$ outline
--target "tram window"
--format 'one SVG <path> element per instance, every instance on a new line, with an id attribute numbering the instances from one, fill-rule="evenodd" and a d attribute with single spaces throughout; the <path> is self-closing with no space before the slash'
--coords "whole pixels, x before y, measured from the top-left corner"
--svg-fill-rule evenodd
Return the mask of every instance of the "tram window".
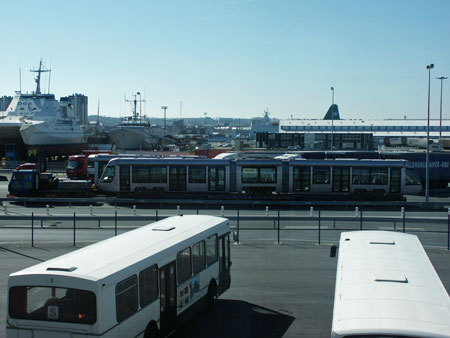
<path id="1" fill-rule="evenodd" d="M 158 268 L 156 264 L 140 272 L 139 277 L 139 282 L 140 304 L 141 308 L 150 303 L 157 298 L 158 292 Z"/>
<path id="2" fill-rule="evenodd" d="M 294 191 L 309 191 L 310 189 L 310 167 L 294 167 L 294 182 L 293 180 L 294 187 Z"/>
<path id="3" fill-rule="evenodd" d="M 368 168 L 353 168 L 352 172 L 352 181 L 354 185 L 369 185 L 370 183 L 370 172 Z"/>
<path id="4" fill-rule="evenodd" d="M 117 284 L 116 289 L 116 317 L 118 322 L 120 322 L 127 318 L 137 311 L 138 307 L 138 292 L 137 277 L 138 276 L 134 275 L 122 281 Z"/>
<path id="5" fill-rule="evenodd" d="M 206 183 L 206 167 L 195 166 L 191 166 L 190 168 L 189 166 L 189 183 Z"/>
<path id="6" fill-rule="evenodd" d="M 208 266 L 212 264 L 217 261 L 218 252 L 217 247 L 218 247 L 217 242 L 217 235 L 209 236 L 206 240 L 206 254 L 207 264 Z"/>
<path id="7" fill-rule="evenodd" d="M 387 185 L 388 183 L 388 172 L 387 168 L 375 168 L 370 170 L 370 180 L 371 184 L 376 185 Z"/>
<path id="8" fill-rule="evenodd" d="M 406 185 L 421 185 L 421 182 L 419 177 L 415 169 L 406 169 Z"/>
<path id="9" fill-rule="evenodd" d="M 242 169 L 242 183 L 258 183 L 258 168 L 254 168 L 244 167 Z"/>
<path id="10" fill-rule="evenodd" d="M 211 191 L 224 191 L 225 189 L 225 168 L 223 167 L 209 167 L 208 182 L 208 190 Z"/>
<path id="11" fill-rule="evenodd" d="M 157 166 L 155 167 L 151 167 L 150 170 L 150 183 L 167 183 L 167 168 L 163 166 Z"/>
<path id="12" fill-rule="evenodd" d="M 313 167 L 313 184 L 329 184 L 330 182 L 330 167 Z"/>
<path id="13" fill-rule="evenodd" d="M 259 182 L 262 183 L 276 183 L 276 176 L 277 172 L 276 167 L 271 167 L 267 168 L 259 168 L 260 173 L 260 177 Z"/>
<path id="14" fill-rule="evenodd" d="M 110 183 L 113 181 L 115 174 L 115 167 L 113 166 L 107 166 L 101 178 L 101 181 L 106 183 Z"/>
<path id="15" fill-rule="evenodd" d="M 132 177 L 133 183 L 149 183 L 149 168 L 147 167 L 140 166 L 138 167 L 133 167 L 133 171 L 132 169 L 133 175 Z"/>
<path id="16" fill-rule="evenodd" d="M 176 261 L 177 267 L 177 276 L 178 282 L 179 284 L 187 280 L 187 279 L 191 277 L 192 273 L 191 252 L 191 248 L 189 247 L 177 253 L 177 257 Z"/>
<path id="17" fill-rule="evenodd" d="M 193 269 L 193 273 L 195 274 L 199 272 L 204 269 L 206 264 L 205 247 L 205 241 L 201 241 L 193 245 L 192 249 Z"/>

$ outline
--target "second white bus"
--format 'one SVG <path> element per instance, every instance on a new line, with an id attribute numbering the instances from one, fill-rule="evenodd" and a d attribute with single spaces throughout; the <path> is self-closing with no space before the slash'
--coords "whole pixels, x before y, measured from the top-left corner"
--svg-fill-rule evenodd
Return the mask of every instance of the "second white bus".
<path id="1" fill-rule="evenodd" d="M 229 223 L 227 219 L 210 216 L 175 216 L 97 243 L 9 275 L 8 284 L 7 337 L 61 338 L 98 337 L 162 337 L 172 332 L 184 317 L 206 304 L 212 304 L 215 298 L 230 287 L 230 254 Z"/>
<path id="2" fill-rule="evenodd" d="M 337 267 L 331 338 L 398 338 L 402 337 L 421 338 L 450 338 L 450 298 L 416 235 L 384 231 L 356 231 L 342 233 L 339 245 L 339 255 Z"/>

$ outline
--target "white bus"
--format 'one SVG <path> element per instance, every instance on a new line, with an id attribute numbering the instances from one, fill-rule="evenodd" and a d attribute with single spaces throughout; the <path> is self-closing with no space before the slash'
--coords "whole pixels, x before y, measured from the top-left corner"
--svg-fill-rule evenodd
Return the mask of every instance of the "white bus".
<path id="1" fill-rule="evenodd" d="M 427 338 L 450 338 L 450 298 L 416 235 L 384 231 L 356 231 L 342 233 L 339 246 L 331 338 L 362 338 L 398 338 L 402 337 Z"/>
<path id="2" fill-rule="evenodd" d="M 175 216 L 97 243 L 9 275 L 7 302 L 7 337 L 59 338 L 102 337 L 163 337 L 173 331 L 179 323 L 206 304 L 212 304 L 215 298 L 230 287 L 230 255 L 229 220 L 211 216 Z"/>

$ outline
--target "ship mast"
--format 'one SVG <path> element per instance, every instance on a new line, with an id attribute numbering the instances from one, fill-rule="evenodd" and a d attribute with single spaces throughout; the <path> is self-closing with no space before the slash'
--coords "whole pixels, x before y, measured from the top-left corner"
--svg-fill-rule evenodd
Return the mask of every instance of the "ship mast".
<path id="1" fill-rule="evenodd" d="M 36 85 L 36 89 L 35 94 L 41 94 L 40 83 L 41 77 L 41 73 L 46 72 L 51 72 L 51 69 L 42 69 L 42 59 L 40 60 L 39 69 L 37 70 L 31 69 L 30 72 L 34 72 L 38 73 L 37 77 L 35 79 Z"/>
<path id="2" fill-rule="evenodd" d="M 134 100 L 131 100 L 125 99 L 125 102 L 132 102 L 134 107 L 133 108 L 133 120 L 137 120 L 138 116 L 140 121 L 141 120 L 142 112 L 142 108 L 141 103 L 146 101 L 141 99 L 141 95 L 140 92 L 138 92 L 134 95 Z M 137 109 L 137 105 L 138 101 L 140 104 L 140 111 L 138 114 Z M 138 94 L 139 96 L 139 101 L 137 98 Z"/>

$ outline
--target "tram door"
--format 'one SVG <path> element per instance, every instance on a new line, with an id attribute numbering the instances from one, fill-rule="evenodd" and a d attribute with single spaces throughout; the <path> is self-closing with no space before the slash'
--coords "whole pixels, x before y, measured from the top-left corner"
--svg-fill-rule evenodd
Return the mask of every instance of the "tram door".
<path id="1" fill-rule="evenodd" d="M 130 191 L 130 167 L 128 166 L 120 166 L 120 176 L 119 174 L 120 180 L 120 191 L 122 192 L 126 192 Z"/>
<path id="2" fill-rule="evenodd" d="M 160 335 L 163 336 L 172 331 L 176 327 L 177 311 L 176 279 L 175 266 L 175 261 L 174 261 L 161 268 L 160 269 Z"/>
<path id="3" fill-rule="evenodd" d="M 390 177 L 390 192 L 393 193 L 400 193 L 401 187 L 401 169 L 399 168 L 391 168 Z"/>
<path id="4" fill-rule="evenodd" d="M 219 238 L 219 277 L 218 294 L 221 294 L 230 287 L 231 280 L 230 273 L 230 248 L 229 233 Z"/>

